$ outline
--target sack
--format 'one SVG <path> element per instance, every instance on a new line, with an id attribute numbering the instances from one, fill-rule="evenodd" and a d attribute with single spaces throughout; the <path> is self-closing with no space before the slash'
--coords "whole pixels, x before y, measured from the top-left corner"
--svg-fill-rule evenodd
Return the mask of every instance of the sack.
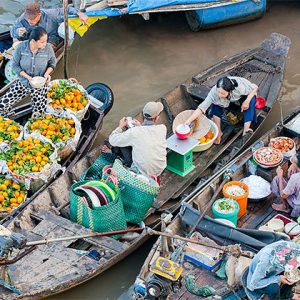
<path id="1" fill-rule="evenodd" d="M 72 221 L 82 225 L 85 227 L 97 232 L 106 232 L 127 229 L 126 220 L 123 205 L 122 203 L 119 189 L 112 184 L 106 182 L 110 187 L 114 189 L 116 193 L 116 199 L 106 205 L 92 209 L 86 205 L 81 197 L 79 192 L 75 190 L 78 186 L 82 185 L 89 181 L 85 180 L 86 181 L 80 181 L 72 185 L 70 193 L 70 217 Z"/>
<path id="2" fill-rule="evenodd" d="M 152 205 L 159 192 L 159 187 L 150 185 L 133 175 L 128 169 L 124 167 L 120 160 L 116 159 L 113 165 L 113 169 L 115 172 L 119 183 L 119 187 L 121 192 L 127 222 L 136 224 L 144 220 L 146 214 Z"/>

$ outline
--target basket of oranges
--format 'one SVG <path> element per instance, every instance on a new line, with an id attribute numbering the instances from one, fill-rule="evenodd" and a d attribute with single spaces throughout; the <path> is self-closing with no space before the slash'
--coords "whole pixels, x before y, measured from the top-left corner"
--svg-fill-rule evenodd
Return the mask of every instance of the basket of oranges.
<path id="1" fill-rule="evenodd" d="M 36 133 L 33 134 L 23 139 L 14 141 L 10 144 L 10 148 L 6 151 L 0 154 L 0 160 L 5 163 L 5 169 L 10 176 L 22 183 L 29 189 L 35 191 L 43 185 L 55 172 L 62 167 L 57 162 L 57 150 L 53 144 L 46 138 Z"/>
<path id="2" fill-rule="evenodd" d="M 27 195 L 27 191 L 25 185 L 7 177 L 8 176 L 0 176 L 0 218 L 4 217 L 9 213 L 16 208 L 26 200 Z"/>
<path id="3" fill-rule="evenodd" d="M 13 120 L 0 116 L 0 143 L 5 143 L 9 144 L 10 143 L 14 140 L 19 139 L 22 137 L 22 133 L 23 129 L 21 125 Z"/>
<path id="4" fill-rule="evenodd" d="M 48 139 L 54 144 L 58 151 L 58 157 L 63 161 L 73 153 L 76 149 L 82 131 L 81 124 L 74 115 L 68 114 L 64 117 L 60 117 L 59 115 L 51 114 L 47 114 L 37 118 L 32 118 L 28 120 L 24 127 L 24 131 L 25 137 L 33 133 L 33 132 L 37 132 Z"/>
<path id="5" fill-rule="evenodd" d="M 48 92 L 47 94 L 48 102 L 47 112 L 53 113 L 55 112 L 67 111 L 76 116 L 76 117 L 80 122 L 84 117 L 84 116 L 87 111 L 89 106 L 89 102 L 88 95 L 83 87 L 73 80 L 55 80 L 50 82 Z"/>

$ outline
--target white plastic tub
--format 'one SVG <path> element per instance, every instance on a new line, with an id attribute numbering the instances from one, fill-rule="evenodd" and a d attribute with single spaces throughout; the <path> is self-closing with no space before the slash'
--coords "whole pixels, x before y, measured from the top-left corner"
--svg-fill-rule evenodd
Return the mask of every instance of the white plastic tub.
<path id="1" fill-rule="evenodd" d="M 213 131 L 214 135 L 214 137 L 208 142 L 202 144 L 198 144 L 193 150 L 195 152 L 199 152 L 204 151 L 210 148 L 213 144 L 218 135 L 218 128 L 216 124 L 211 120 L 209 120 L 211 126 L 210 130 Z"/>

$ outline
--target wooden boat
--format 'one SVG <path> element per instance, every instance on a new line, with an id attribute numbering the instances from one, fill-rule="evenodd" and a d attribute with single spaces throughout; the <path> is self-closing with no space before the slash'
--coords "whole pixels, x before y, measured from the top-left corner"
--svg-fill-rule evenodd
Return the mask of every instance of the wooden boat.
<path id="1" fill-rule="evenodd" d="M 203 185 L 199 192 L 184 199 L 180 212 L 167 228 L 166 232 L 173 236 L 178 235 L 184 237 L 191 235 L 190 229 L 195 225 L 196 221 L 210 203 L 212 196 L 218 189 L 224 180 L 224 176 L 229 174 L 232 180 L 240 180 L 248 176 L 250 171 L 248 161 L 253 157 L 253 150 L 263 146 L 268 146 L 271 139 L 281 136 L 285 136 L 293 139 L 296 145 L 296 149 L 300 149 L 300 134 L 290 131 L 285 125 L 296 116 L 300 116 L 300 108 L 284 120 L 283 126 L 280 122 L 246 150 L 231 163 L 220 171 Z M 211 205 L 207 211 L 207 215 L 198 225 L 196 231 L 202 234 L 220 245 L 240 244 L 242 249 L 256 252 L 260 249 L 254 242 L 234 235 L 229 227 L 210 218 L 212 215 Z M 254 201 L 249 201 L 248 206 L 247 213 L 238 220 L 238 227 L 246 229 L 256 229 L 267 222 L 280 212 L 272 210 L 271 205 L 276 197 L 271 194 L 268 197 Z M 194 275 L 196 279 L 196 286 L 199 287 L 206 285 L 213 287 L 216 291 L 216 295 L 224 299 L 239 299 L 234 297 L 226 281 L 217 278 L 215 273 L 204 268 L 190 263 L 183 263 L 183 278 L 190 274 Z M 153 287 L 152 274 L 149 269 L 164 250 L 161 237 L 160 236 L 154 245 L 145 261 L 139 274 L 134 288 L 136 299 L 142 299 L 146 295 L 141 295 Z M 169 284 L 170 292 L 168 299 L 202 299 L 202 297 L 191 294 L 184 286 L 175 292 L 171 290 L 171 284 Z M 271 182 L 272 178 L 276 175 L 276 167 L 265 169 L 258 166 L 256 174 Z M 265 245 L 274 241 L 274 233 L 266 232 L 267 241 L 263 240 Z M 286 173 L 289 164 L 287 158 L 280 164 Z M 167 258 L 174 257 L 170 252 L 165 254 Z M 245 230 L 241 232 L 250 236 L 250 232 Z M 223 197 L 221 191 L 215 199 Z M 142 297 L 138 298 L 136 294 L 140 294 Z M 261 231 L 254 230 L 256 234 Z M 240 290 L 241 296 L 244 289 Z M 286 213 L 279 213 L 286 216 Z M 155 299 L 165 299 L 158 297 Z"/>
<path id="2" fill-rule="evenodd" d="M 36 299 L 59 293 L 76 286 L 100 274 L 124 258 L 135 250 L 149 238 L 148 234 L 144 231 L 136 234 L 129 240 L 122 237 L 117 240 L 109 237 L 94 238 L 84 238 L 39 247 L 15 263 L 8 266 L 9 271 L 15 287 L 21 291 L 19 296 L 1 287 L 1 296 L 5 299 L 15 299 L 19 298 Z M 180 112 L 195 106 L 194 94 L 199 100 L 199 90 L 205 98 L 208 89 L 213 86 L 219 77 L 229 74 L 241 74 L 259 85 L 261 89 L 261 93 L 268 101 L 267 107 L 259 112 L 257 128 L 261 125 L 277 98 L 282 82 L 284 66 L 284 58 L 289 47 L 289 38 L 273 33 L 261 46 L 225 60 L 213 67 L 197 75 L 192 79 L 179 86 L 159 99 L 164 104 L 164 111 L 161 116 L 161 120 L 167 127 L 170 134 L 173 119 Z M 77 235 L 92 233 L 89 229 L 70 221 L 69 206 L 69 190 L 74 181 L 79 179 L 81 174 L 88 168 L 99 155 L 102 150 L 98 147 L 86 155 L 63 175 L 58 178 L 23 209 L 18 215 L 4 223 L 10 230 L 24 234 L 30 240 L 39 240 L 45 238 Z M 205 152 L 196 154 L 194 160 L 197 169 L 185 177 L 180 177 L 166 170 L 162 177 L 162 183 L 160 195 L 151 209 L 145 222 L 153 228 L 159 224 L 158 219 L 154 214 L 157 209 L 160 215 L 166 209 L 179 208 L 180 195 L 223 153 L 230 151 L 233 156 L 239 151 L 234 148 L 228 149 L 241 135 L 242 131 L 239 127 L 235 133 L 232 128 L 224 131 L 224 139 L 222 145 L 215 145 Z M 101 257 L 99 261 L 81 253 L 88 253 L 92 250 L 97 251 Z M 141 120 L 141 113 L 136 117 Z M 249 139 L 244 139 L 243 144 Z"/>
<path id="3" fill-rule="evenodd" d="M 78 143 L 77 150 L 61 162 L 62 167 L 66 167 L 66 171 L 79 161 L 91 148 L 102 126 L 105 115 L 109 112 L 113 105 L 114 101 L 113 93 L 109 87 L 101 83 L 95 83 L 90 85 L 86 88 L 87 92 L 100 102 L 103 106 L 98 107 L 90 105 L 88 110 L 84 118 L 81 122 L 82 128 L 82 133 Z M 38 194 L 49 186 L 62 172 L 60 170 L 41 187 L 33 193 L 29 190 L 27 200 L 12 212 L 12 214 L 2 212 L 1 214 L 2 222 L 6 222 L 10 218 L 16 214 L 32 201 L 33 201 Z M 21 105 L 14 108 L 12 117 L 15 121 L 24 126 L 27 121 L 31 116 L 32 112 L 31 103 Z"/>

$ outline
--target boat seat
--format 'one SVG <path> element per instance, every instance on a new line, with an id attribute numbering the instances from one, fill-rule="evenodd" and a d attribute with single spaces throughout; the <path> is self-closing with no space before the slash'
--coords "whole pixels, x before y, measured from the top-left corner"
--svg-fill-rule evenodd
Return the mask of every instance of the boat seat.
<path id="1" fill-rule="evenodd" d="M 200 102 L 202 102 L 207 96 L 210 90 L 211 89 L 206 86 L 198 84 L 192 84 L 187 87 L 187 91 L 189 95 Z"/>

